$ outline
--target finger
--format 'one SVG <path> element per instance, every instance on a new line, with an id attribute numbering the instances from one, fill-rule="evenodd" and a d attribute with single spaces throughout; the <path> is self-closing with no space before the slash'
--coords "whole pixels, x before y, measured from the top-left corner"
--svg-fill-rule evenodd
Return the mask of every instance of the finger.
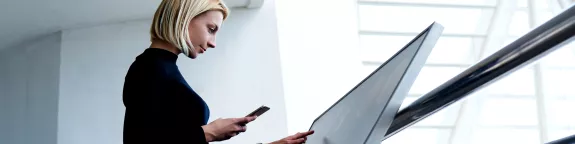
<path id="1" fill-rule="evenodd" d="M 299 132 L 293 135 L 289 136 L 289 139 L 293 139 L 291 140 L 296 139 L 297 139 L 301 137 L 302 134 L 303 136 L 303 133 L 301 132 Z"/>
<path id="2" fill-rule="evenodd" d="M 249 123 L 250 122 L 256 119 L 256 116 L 252 116 L 254 117 L 248 117 L 236 118 L 236 123 L 243 124 Z"/>
<path id="3" fill-rule="evenodd" d="M 257 120 L 257 116 L 250 116 L 252 117 L 247 117 L 245 118 L 247 123 L 254 121 L 256 118 Z"/>
<path id="4" fill-rule="evenodd" d="M 255 120 L 257 117 L 258 116 L 251 116 L 253 117 L 248 117 L 238 118 L 236 123 L 242 126 L 244 126 L 248 123 Z"/>
<path id="5" fill-rule="evenodd" d="M 294 137 L 291 138 L 295 139 L 302 138 L 302 137 L 306 137 L 314 133 L 313 129 L 312 131 L 302 132 L 298 133 L 292 136 Z"/>
<path id="6" fill-rule="evenodd" d="M 228 134 L 229 136 L 229 138 L 228 139 L 232 137 L 236 136 L 240 133 L 233 132 Z"/>
<path id="7" fill-rule="evenodd" d="M 238 132 L 245 132 L 247 129 L 247 127 L 238 125 L 235 125 L 233 131 Z"/>
<path id="8" fill-rule="evenodd" d="M 299 134 L 300 135 L 302 134 L 299 132 L 295 134 L 287 137 L 287 139 L 294 140 L 292 139 L 297 139 Z"/>
<path id="9" fill-rule="evenodd" d="M 306 139 L 300 138 L 299 139 L 291 140 L 287 140 L 287 143 L 290 144 L 300 144 L 306 141 L 304 140 Z"/>

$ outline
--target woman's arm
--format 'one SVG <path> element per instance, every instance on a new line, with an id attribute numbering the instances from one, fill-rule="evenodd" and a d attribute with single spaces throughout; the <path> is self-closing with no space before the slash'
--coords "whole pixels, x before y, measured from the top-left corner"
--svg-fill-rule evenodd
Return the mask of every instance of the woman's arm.
<path id="1" fill-rule="evenodd" d="M 227 140 L 233 137 L 242 132 L 244 132 L 248 129 L 244 125 L 256 119 L 255 115 L 254 117 L 231 118 L 222 119 L 218 119 L 206 125 L 202 126 L 207 143 L 208 142 L 220 141 Z"/>

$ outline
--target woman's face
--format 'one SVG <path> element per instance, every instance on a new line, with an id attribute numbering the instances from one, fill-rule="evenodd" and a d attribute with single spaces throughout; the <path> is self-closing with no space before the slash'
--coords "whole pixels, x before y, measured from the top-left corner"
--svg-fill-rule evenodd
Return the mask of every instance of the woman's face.
<path id="1" fill-rule="evenodd" d="M 191 41 L 196 52 L 191 52 L 190 55 L 191 58 L 194 59 L 200 54 L 206 52 L 207 49 L 211 48 L 215 48 L 216 44 L 215 45 L 216 33 L 220 27 L 222 23 L 223 19 L 223 13 L 219 11 L 211 10 L 197 16 L 190 21 L 188 29 L 190 41 Z"/>

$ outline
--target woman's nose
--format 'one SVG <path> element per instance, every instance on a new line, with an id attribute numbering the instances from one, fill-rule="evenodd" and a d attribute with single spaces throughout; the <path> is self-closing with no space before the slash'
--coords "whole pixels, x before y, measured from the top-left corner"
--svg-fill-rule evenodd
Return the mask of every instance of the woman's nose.
<path id="1" fill-rule="evenodd" d="M 212 40 L 208 41 L 207 45 L 209 49 L 210 48 L 215 48 L 216 47 L 215 40 Z"/>

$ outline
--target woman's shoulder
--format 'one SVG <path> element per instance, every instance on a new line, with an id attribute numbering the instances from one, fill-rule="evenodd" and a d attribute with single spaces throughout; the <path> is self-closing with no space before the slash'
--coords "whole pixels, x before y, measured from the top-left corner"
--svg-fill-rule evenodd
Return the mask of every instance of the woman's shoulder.
<path id="1" fill-rule="evenodd" d="M 126 80 L 154 80 L 169 79 L 169 75 L 166 69 L 170 66 L 167 66 L 161 62 L 155 61 L 135 60 L 130 66 L 126 74 Z"/>

